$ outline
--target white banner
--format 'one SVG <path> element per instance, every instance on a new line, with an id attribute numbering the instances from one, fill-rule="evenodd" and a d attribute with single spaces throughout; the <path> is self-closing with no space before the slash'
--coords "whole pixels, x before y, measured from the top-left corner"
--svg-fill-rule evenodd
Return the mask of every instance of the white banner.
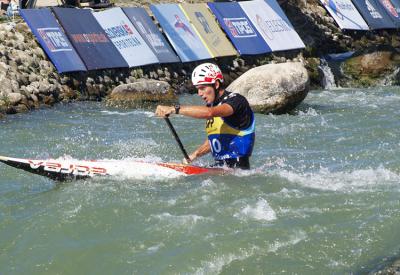
<path id="1" fill-rule="evenodd" d="M 93 13 L 96 19 L 112 42 L 124 58 L 129 65 L 129 67 L 132 67 L 150 64 L 158 63 L 158 59 L 138 32 L 122 10 L 121 8 L 115 8 L 104 11 Z"/>
<path id="2" fill-rule="evenodd" d="M 328 11 L 333 18 L 341 29 L 360 30 L 369 30 L 369 27 L 351 1 L 352 0 L 320 0 L 320 1 Z"/>
<path id="3" fill-rule="evenodd" d="M 304 48 L 305 46 L 301 39 L 280 7 L 275 0 L 270 0 L 266 1 L 262 0 L 255 0 L 253 1 L 247 1 L 239 2 L 241 7 L 245 12 L 264 39 L 272 50 L 273 51 L 277 51 Z"/>

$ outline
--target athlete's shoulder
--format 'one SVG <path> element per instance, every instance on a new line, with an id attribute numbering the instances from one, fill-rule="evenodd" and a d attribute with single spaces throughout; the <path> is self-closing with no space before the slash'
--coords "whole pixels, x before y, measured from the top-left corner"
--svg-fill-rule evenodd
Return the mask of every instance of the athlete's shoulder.
<path id="1" fill-rule="evenodd" d="M 236 100 L 247 101 L 247 99 L 242 95 L 238 93 L 232 92 L 225 92 L 223 96 L 223 101 Z"/>

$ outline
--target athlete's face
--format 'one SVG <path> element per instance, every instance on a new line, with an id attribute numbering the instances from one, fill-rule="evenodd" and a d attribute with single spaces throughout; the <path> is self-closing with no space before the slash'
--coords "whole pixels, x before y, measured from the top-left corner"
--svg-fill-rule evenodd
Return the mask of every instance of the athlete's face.
<path id="1" fill-rule="evenodd" d="M 199 85 L 197 86 L 196 86 L 198 93 L 199 96 L 205 101 L 207 105 L 211 105 L 214 102 L 215 98 L 215 89 L 213 85 Z"/>

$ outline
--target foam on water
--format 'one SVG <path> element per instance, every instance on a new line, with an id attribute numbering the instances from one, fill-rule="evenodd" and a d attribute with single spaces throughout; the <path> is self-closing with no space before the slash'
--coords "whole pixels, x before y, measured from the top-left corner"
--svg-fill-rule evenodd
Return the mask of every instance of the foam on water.
<path id="1" fill-rule="evenodd" d="M 281 214 L 283 216 L 292 216 L 297 217 L 302 219 L 307 218 L 315 214 L 320 214 L 324 212 L 324 209 L 313 207 L 315 208 L 303 208 L 299 209 L 285 208 L 280 208 L 279 210 L 279 214 Z"/>
<path id="2" fill-rule="evenodd" d="M 111 115 L 113 116 L 117 115 L 122 116 L 134 115 L 143 114 L 147 116 L 148 117 L 155 117 L 154 112 L 146 111 L 142 110 L 128 111 L 130 112 L 112 111 L 104 110 L 100 112 L 107 115 Z"/>
<path id="3" fill-rule="evenodd" d="M 82 205 L 80 204 L 78 205 L 76 205 L 73 209 L 69 210 L 65 210 L 65 212 L 64 212 L 66 216 L 66 218 L 67 220 L 73 218 L 77 216 L 81 210 L 82 209 Z"/>
<path id="4" fill-rule="evenodd" d="M 62 270 L 114 273 L 123 270 L 136 274 L 168 272 L 172 274 L 185 273 L 195 274 L 248 273 L 247 267 L 273 274 L 285 272 L 306 274 L 357 273 L 360 266 L 371 266 L 371 261 L 396 254 L 399 250 L 395 232 L 399 231 L 399 214 L 400 172 L 398 155 L 400 146 L 398 120 L 400 97 L 399 88 L 392 89 L 316 91 L 311 91 L 294 115 L 257 115 L 257 140 L 251 161 L 252 169 L 222 176 L 183 177 L 179 174 L 156 171 L 150 166 L 131 168 L 130 162 L 149 162 L 180 161 L 181 156 L 166 126 L 161 127 L 162 120 L 146 119 L 154 113 L 139 111 L 104 111 L 105 106 L 88 104 L 91 108 L 62 107 L 59 112 L 41 110 L 27 114 L 23 119 L 14 116 L 1 123 L 3 154 L 42 159 L 65 154 L 60 160 L 77 162 L 81 159 L 96 158 L 113 168 L 116 176 L 102 177 L 59 185 L 5 166 L 0 166 L 2 229 L 1 239 L 4 248 L 0 258 L 0 273 L 29 273 L 35 265 L 42 264 L 34 273 L 56 273 Z M 198 131 L 204 127 L 203 121 L 180 118 L 175 123 L 186 148 L 191 152 L 204 140 Z M 102 257 L 101 251 L 105 246 L 111 253 L 106 258 Z M 76 251 L 86 251 L 85 262 Z M 205 157 L 196 163 L 208 164 Z M 49 258 L 54 264 L 46 266 Z M 69 264 L 65 260 L 65 255 L 69 255 Z M 71 237 L 75 245 L 71 249 Z M 260 247 L 252 247 L 253 242 Z"/>
<path id="5" fill-rule="evenodd" d="M 392 104 L 400 100 L 400 95 L 392 93 L 384 92 L 378 89 L 372 90 L 356 90 L 348 91 L 347 89 L 343 89 L 343 92 L 339 91 L 328 91 L 326 90 L 319 93 L 315 93 L 309 96 L 312 99 L 316 97 L 328 100 L 335 103 L 355 104 L 359 104 L 359 106 L 370 107 L 375 108 L 378 106 L 389 104 Z"/>
<path id="6" fill-rule="evenodd" d="M 302 198 L 306 195 L 303 191 L 295 189 L 292 189 L 282 188 L 280 191 L 274 194 L 273 195 L 273 196 L 277 196 L 287 198 Z M 311 194 L 307 193 L 308 196 Z"/>
<path id="7" fill-rule="evenodd" d="M 346 192 L 353 191 L 360 191 L 369 190 L 375 186 L 388 185 L 397 185 L 400 179 L 400 175 L 383 167 L 379 167 L 377 168 L 363 169 L 351 171 L 344 171 L 332 172 L 326 168 L 322 168 L 316 172 L 298 172 L 286 170 L 277 170 L 272 172 L 294 183 L 310 188 L 325 190 Z"/>
<path id="8" fill-rule="evenodd" d="M 282 124 L 277 127 L 269 130 L 273 134 L 277 134 L 282 136 L 287 135 L 291 135 L 299 132 L 299 130 L 304 130 L 309 129 L 314 127 L 314 122 L 293 122 L 289 124 L 285 122 L 286 123 L 280 123 Z M 326 125 L 326 121 L 321 117 L 321 127 L 323 123 L 325 125 Z"/>
<path id="9" fill-rule="evenodd" d="M 201 222 L 209 221 L 213 221 L 214 219 L 210 217 L 206 217 L 198 215 L 193 214 L 181 215 L 173 215 L 167 212 L 164 213 L 156 215 L 152 215 L 151 214 L 150 219 L 156 219 L 163 223 L 167 223 L 172 225 L 173 227 L 190 229 L 194 227 L 197 224 Z"/>
<path id="10" fill-rule="evenodd" d="M 234 217 L 241 219 L 252 219 L 262 221 L 272 221 L 277 219 L 275 211 L 273 210 L 265 199 L 261 198 L 253 205 L 247 205 L 240 210 L 240 212 L 234 214 Z"/>
<path id="11" fill-rule="evenodd" d="M 257 247 L 253 247 L 249 249 L 241 249 L 236 253 L 229 253 L 225 255 L 219 255 L 213 256 L 210 260 L 206 261 L 202 261 L 201 266 L 195 270 L 194 269 L 194 274 L 200 275 L 207 274 L 218 274 L 222 271 L 224 267 L 228 266 L 234 261 L 242 261 L 254 255 L 260 249 Z"/>
<path id="12" fill-rule="evenodd" d="M 298 116 L 303 117 L 315 117 L 320 115 L 316 110 L 310 107 L 307 110 L 303 111 L 298 111 L 297 114 Z"/>
<path id="13" fill-rule="evenodd" d="M 302 241 L 307 239 L 307 233 L 301 230 L 297 230 L 291 235 L 290 235 L 288 240 L 286 241 L 276 241 L 271 244 L 268 249 L 268 252 L 276 252 L 281 249 L 283 248 L 292 246 Z"/>
<path id="14" fill-rule="evenodd" d="M 165 247 L 165 244 L 164 243 L 160 243 L 154 246 L 150 247 L 147 248 L 147 252 L 150 254 L 153 254 L 157 252 L 160 248 Z"/>
<path id="15" fill-rule="evenodd" d="M 144 158 L 127 158 L 119 160 L 111 159 L 106 159 L 96 160 L 96 162 L 89 162 L 92 165 L 98 163 L 100 167 L 103 167 L 107 169 L 107 173 L 115 179 L 124 180 L 128 179 L 149 180 L 159 181 L 162 180 L 176 178 L 184 176 L 184 174 L 175 170 L 156 165 L 157 162 L 162 162 L 161 158 L 152 156 L 148 156 Z M 55 160 L 59 162 L 66 161 L 74 163 L 79 163 L 83 164 L 88 163 L 87 161 L 85 161 L 74 159 L 69 156 L 64 156 L 66 157 L 61 157 Z"/>

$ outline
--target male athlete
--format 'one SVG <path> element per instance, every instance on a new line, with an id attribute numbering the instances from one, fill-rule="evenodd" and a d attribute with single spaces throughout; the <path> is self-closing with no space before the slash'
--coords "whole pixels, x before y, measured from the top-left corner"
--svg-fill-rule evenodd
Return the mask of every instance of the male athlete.
<path id="1" fill-rule="evenodd" d="M 250 165 L 249 158 L 252 152 L 255 139 L 255 122 L 254 115 L 247 100 L 242 95 L 225 91 L 223 85 L 223 76 L 221 70 L 217 65 L 210 63 L 205 63 L 196 67 L 192 74 L 192 83 L 196 87 L 198 94 L 205 102 L 207 106 L 183 106 L 179 105 L 173 106 L 157 106 L 155 115 L 163 117 L 173 114 L 179 114 L 195 118 L 203 119 L 207 119 L 206 126 L 207 138 L 205 142 L 201 145 L 193 153 L 189 155 L 190 161 L 211 152 L 216 162 L 214 166 L 226 166 L 233 168 L 250 169 Z"/>

